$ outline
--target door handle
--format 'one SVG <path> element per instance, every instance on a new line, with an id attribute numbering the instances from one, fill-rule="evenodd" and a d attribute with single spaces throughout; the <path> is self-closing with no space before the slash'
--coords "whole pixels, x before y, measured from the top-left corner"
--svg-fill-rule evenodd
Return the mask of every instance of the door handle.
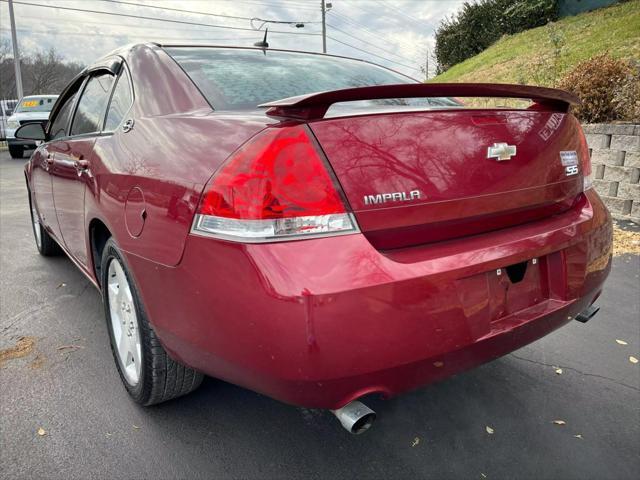
<path id="1" fill-rule="evenodd" d="M 88 170 L 89 166 L 89 162 L 88 161 L 81 158 L 76 160 L 75 159 L 74 164 L 75 168 L 79 175 Z"/>

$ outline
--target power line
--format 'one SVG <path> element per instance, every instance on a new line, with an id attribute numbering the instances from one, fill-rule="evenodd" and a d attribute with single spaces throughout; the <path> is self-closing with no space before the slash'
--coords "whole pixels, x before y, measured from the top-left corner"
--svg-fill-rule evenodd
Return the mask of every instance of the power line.
<path id="1" fill-rule="evenodd" d="M 152 39 L 158 39 L 160 38 L 168 40 L 189 41 L 221 41 L 250 40 L 255 38 L 252 36 L 243 37 L 205 38 L 168 37 L 163 35 L 154 35 Z M 67 30 L 58 30 L 55 32 L 39 31 L 23 28 L 19 28 L 17 31 L 39 36 L 47 36 L 61 34 L 69 36 L 86 36 L 86 33 L 82 32 Z M 330 39 L 349 47 L 379 58 L 417 71 L 418 69 L 386 58 L 375 54 L 366 50 L 356 47 L 329 36 Z M 108 34 L 102 32 L 98 34 L 102 37 L 108 37 L 117 38 L 123 36 L 122 34 Z M 146 35 L 135 35 L 127 34 L 127 38 L 133 38 L 148 39 L 152 36 Z M 11 29 L 1 27 L 0 31 L 8 31 Z"/>
<path id="2" fill-rule="evenodd" d="M 372 38 L 377 42 L 379 42 L 381 38 L 380 32 L 375 32 L 371 30 L 366 26 L 346 15 L 338 12 L 334 8 L 330 12 L 335 19 L 346 25 L 350 28 L 359 30 L 362 33 Z M 401 47 L 403 46 L 408 50 L 416 51 L 415 56 L 411 61 L 422 64 L 422 58 L 429 54 L 429 47 L 421 47 L 415 44 L 410 44 L 404 41 L 399 41 L 393 37 L 393 39 L 385 38 L 385 39 L 389 44 Z M 418 68 L 413 69 L 418 72 Z M 406 59 L 408 57 L 402 57 Z"/>
<path id="3" fill-rule="evenodd" d="M 426 28 L 428 27 L 419 20 L 412 16 L 408 15 L 401 10 L 394 6 L 389 4 L 382 0 L 373 0 L 377 3 L 381 5 L 385 8 L 393 12 L 397 15 L 399 15 L 410 21 L 416 25 L 422 28 Z"/>
<path id="4" fill-rule="evenodd" d="M 168 11 L 201 15 L 225 18 L 250 21 L 256 17 L 246 17 L 212 13 L 206 12 L 189 10 L 167 7 L 161 7 L 161 6 L 117 0 L 99 0 L 101 1 L 109 3 L 133 6 Z M 316 21 L 301 21 L 297 22 L 291 21 L 276 21 L 279 23 L 321 23 Z"/>
<path id="5" fill-rule="evenodd" d="M 141 15 L 137 15 L 76 8 L 25 2 L 14 0 L 14 4 L 36 7 L 97 14 L 136 19 L 165 22 L 177 24 L 223 29 L 255 32 L 255 30 L 248 28 L 203 23 L 154 17 L 146 17 Z M 331 36 L 326 37 L 340 44 L 390 63 L 398 65 L 409 69 L 413 71 L 417 69 L 413 66 L 388 58 L 355 46 Z M 308 36 L 320 36 L 319 33 L 296 32 L 276 31 L 269 32 L 275 34 L 303 35 Z M 0 2 L 6 2 L 9 0 L 0 0 Z M 114 0 L 113 3 L 121 3 Z M 363 43 L 370 43 L 365 41 Z M 408 58 L 399 56 L 401 58 Z"/>
<path id="6" fill-rule="evenodd" d="M 127 23 L 113 23 L 102 21 L 94 21 L 82 19 L 82 25 L 88 24 L 106 26 L 113 26 L 158 31 L 162 31 L 163 26 L 159 26 Z M 54 26 L 55 30 L 47 31 L 42 30 L 38 31 L 25 28 L 20 28 L 17 30 L 23 32 L 46 33 L 53 35 L 64 33 L 66 34 L 72 32 L 71 30 L 62 30 Z M 174 27 L 170 31 L 182 31 L 206 34 L 209 30 L 201 30 L 189 27 L 184 28 Z M 35 6 L 50 8 L 67 8 L 65 7 L 58 7 L 39 4 L 28 4 L 24 2 L 14 1 L 14 3 Z M 29 15 L 29 20 L 51 20 L 51 17 L 34 15 Z M 241 37 L 235 36 L 223 38 L 231 40 L 235 38 L 242 39 L 256 38 L 253 36 L 249 36 Z M 129 33 L 112 34 L 116 37 L 126 37 L 131 36 Z M 91 13 L 102 13 L 116 16 L 120 16 L 121 14 L 106 12 L 95 12 L 91 11 Z M 196 24 L 195 26 L 209 27 L 214 25 L 206 24 Z M 287 34 L 291 32 L 270 31 L 268 33 L 280 33 Z M 247 29 L 239 29 L 254 32 L 258 32 L 257 30 Z M 319 32 L 311 34 L 307 33 L 306 35 L 313 35 L 320 36 Z M 166 19 L 158 19 L 165 21 L 174 22 L 174 20 Z M 0 26 L 0 30 L 9 30 Z M 0 0 L 6 4 L 8 0 Z M 98 32 L 99 36 L 105 34 Z M 86 33 L 79 32 L 86 36 Z M 192 25 L 188 21 L 187 25 Z M 175 22 L 184 23 L 176 20 Z M 156 18 L 150 18 L 151 21 Z M 129 15 L 123 14 L 125 17 Z"/>
<path id="7" fill-rule="evenodd" d="M 105 26 L 125 27 L 128 29 L 132 28 L 137 29 L 144 29 L 151 30 L 155 32 L 162 31 L 164 30 L 164 25 L 144 25 L 139 22 L 135 24 L 129 23 L 115 23 L 103 21 L 93 21 L 82 19 L 82 25 L 88 25 L 86 24 Z M 171 32 L 182 31 L 196 33 L 214 33 L 207 29 L 203 29 L 191 26 L 187 27 L 182 27 L 176 26 L 171 28 Z M 51 17 L 33 15 L 29 15 L 29 20 L 38 20 L 51 21 Z M 255 35 L 250 37 L 236 37 L 239 38 L 256 38 Z M 125 33 L 123 34 L 119 34 L 116 36 L 129 36 Z M 53 35 L 56 32 L 52 31 Z"/>
<path id="8" fill-rule="evenodd" d="M 359 29 L 373 38 L 379 41 L 381 34 L 380 36 L 380 32 L 374 32 L 364 25 L 352 19 L 346 15 L 337 12 L 333 9 L 329 11 L 332 15 L 341 21 L 350 24 L 354 28 Z M 422 55 L 426 50 L 425 48 L 414 45 L 410 45 L 405 42 L 394 40 L 390 41 L 397 45 L 404 46 L 410 48 L 416 48 Z"/>
<path id="9" fill-rule="evenodd" d="M 169 37 L 162 35 L 154 35 L 152 39 L 156 40 L 160 38 L 168 40 L 189 41 L 205 41 L 209 42 L 213 41 L 242 40 L 255 40 L 255 36 L 238 37 L 210 38 L 211 37 L 201 38 Z M 16 31 L 38 36 L 48 36 L 60 34 L 63 34 L 67 36 L 86 36 L 86 33 L 82 32 L 67 30 L 58 30 L 55 32 L 39 30 L 39 31 L 22 28 L 18 28 Z M 99 37 L 110 37 L 115 38 L 122 37 L 122 34 L 111 34 L 100 32 Z M 134 35 L 126 34 L 128 38 L 150 39 L 150 36 L 146 35 Z M 0 27 L 0 31 L 10 32 L 10 28 Z"/>
<path id="10" fill-rule="evenodd" d="M 206 38 L 169 37 L 162 35 L 156 35 L 152 39 L 160 39 L 182 41 L 220 41 L 253 40 L 253 36 L 242 37 Z M 69 36 L 86 36 L 87 33 L 68 30 L 57 30 L 56 32 L 38 31 L 24 28 L 20 28 L 16 31 L 38 36 L 48 36 L 62 34 Z M 418 71 L 418 69 L 383 57 L 341 41 L 330 36 L 328 38 L 349 47 L 390 62 Z M 122 36 L 122 34 L 109 34 L 100 32 L 99 35 L 105 37 L 117 38 Z M 132 38 L 149 39 L 149 36 L 141 35 L 135 35 L 127 34 L 127 38 Z M 0 27 L 0 31 L 11 31 L 8 28 Z"/>
<path id="11" fill-rule="evenodd" d="M 342 41 L 331 36 L 327 35 L 327 39 L 328 38 L 336 42 L 346 46 L 367 54 L 378 58 L 386 61 L 392 63 L 408 68 L 415 71 L 415 67 L 407 65 L 385 57 L 376 54 L 371 52 L 352 45 L 348 43 Z"/>
<path id="12" fill-rule="evenodd" d="M 360 29 L 362 33 L 367 34 L 378 41 L 380 40 L 381 36 L 379 32 L 377 33 L 373 32 L 363 25 L 351 19 L 345 15 L 339 14 L 333 10 L 330 11 L 334 16 L 338 20 L 353 24 L 353 26 L 349 25 L 352 28 Z M 391 40 L 391 43 L 400 46 L 404 46 L 408 49 L 416 50 L 415 54 L 416 58 L 410 59 L 400 56 L 400 57 L 412 62 L 422 64 L 422 57 L 428 54 L 428 49 L 412 44 Z M 413 67 L 412 72 L 418 72 L 421 70 L 417 67 Z M 363 41 L 363 38 L 358 40 Z M 394 55 L 398 56 L 400 55 L 396 54 Z"/>
<path id="13" fill-rule="evenodd" d="M 352 19 L 346 15 L 338 12 L 334 8 L 329 12 L 332 16 L 336 17 L 342 21 L 350 24 L 379 39 L 379 34 L 370 30 L 369 28 L 362 24 Z"/>
<path id="14" fill-rule="evenodd" d="M 281 8 L 284 6 L 283 3 L 277 3 L 267 2 L 260 0 L 232 0 L 231 3 L 241 3 L 253 5 L 265 6 L 270 7 Z M 286 4 L 299 10 L 316 11 L 316 8 L 311 6 L 307 3 L 303 3 L 299 2 L 297 3 L 289 2 L 285 2 Z"/>
<path id="15" fill-rule="evenodd" d="M 106 15 L 131 18 L 180 24 L 232 30 L 249 31 L 256 32 L 256 30 L 249 28 L 219 25 L 202 23 L 153 17 L 149 17 L 138 15 L 119 13 L 92 10 L 69 7 L 65 7 L 52 5 L 37 4 L 25 2 L 17 1 L 14 0 L 13 4 L 17 4 L 36 7 L 58 9 L 63 10 Z M 269 33 L 294 35 L 317 36 L 321 35 L 318 33 L 296 32 L 277 31 L 273 30 Z M 1 2 L 6 2 L 9 0 L 0 0 Z"/>
<path id="16" fill-rule="evenodd" d="M 389 50 L 387 50 L 375 44 L 355 36 L 331 24 L 327 23 L 327 26 L 347 36 L 378 49 L 386 53 L 408 61 L 413 61 L 415 60 L 403 56 Z"/>
<path id="17" fill-rule="evenodd" d="M 400 9 L 393 5 L 389 4 L 383 0 L 374 0 L 379 4 L 398 16 L 403 17 L 411 22 L 420 28 L 427 28 L 427 26 L 421 21 L 412 16 L 407 14 Z M 422 51 L 422 55 L 424 55 L 426 60 L 425 64 L 424 73 L 428 81 L 429 77 L 429 57 L 431 54 L 430 50 L 427 47 L 426 51 Z M 431 33 L 435 32 L 435 27 L 431 27 Z M 420 67 L 420 71 L 422 74 L 422 67 Z"/>

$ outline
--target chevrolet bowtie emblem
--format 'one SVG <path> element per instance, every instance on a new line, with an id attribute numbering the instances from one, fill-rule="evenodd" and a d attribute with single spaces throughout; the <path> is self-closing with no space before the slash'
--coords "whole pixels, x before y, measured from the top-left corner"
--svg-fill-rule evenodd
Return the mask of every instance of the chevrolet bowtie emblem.
<path id="1" fill-rule="evenodd" d="M 516 145 L 509 145 L 506 143 L 494 143 L 492 146 L 488 147 L 487 154 L 488 159 L 494 158 L 498 161 L 504 161 L 509 160 L 516 155 Z"/>

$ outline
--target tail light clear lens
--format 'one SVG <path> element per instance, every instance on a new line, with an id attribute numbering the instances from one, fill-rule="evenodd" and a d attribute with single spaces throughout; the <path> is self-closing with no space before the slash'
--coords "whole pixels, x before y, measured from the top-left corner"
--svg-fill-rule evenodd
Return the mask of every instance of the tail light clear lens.
<path id="1" fill-rule="evenodd" d="M 582 175 L 583 173 L 583 191 L 585 191 L 592 188 L 592 170 L 589 149 L 585 135 L 580 128 L 580 135 L 581 149 L 582 151 L 580 156 Z"/>
<path id="2" fill-rule="evenodd" d="M 194 220 L 192 232 L 242 242 L 260 242 L 298 239 L 321 235 L 338 235 L 358 232 L 354 218 L 348 211 L 326 166 L 310 137 L 305 126 L 266 129 L 239 149 L 212 178 L 206 188 Z"/>

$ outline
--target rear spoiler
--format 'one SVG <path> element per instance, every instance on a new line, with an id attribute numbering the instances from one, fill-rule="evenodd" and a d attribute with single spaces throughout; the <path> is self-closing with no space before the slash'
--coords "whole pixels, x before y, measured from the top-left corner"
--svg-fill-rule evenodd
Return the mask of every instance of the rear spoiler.
<path id="1" fill-rule="evenodd" d="M 572 94 L 562 90 L 541 87 L 507 84 L 455 83 L 432 83 L 428 84 L 420 83 L 412 83 L 359 87 L 314 93 L 287 98 L 259 105 L 259 107 L 268 108 L 266 114 L 271 116 L 307 120 L 319 119 L 323 118 L 330 106 L 335 103 L 362 100 L 402 98 L 437 97 L 489 97 L 529 99 L 535 103 L 531 108 L 563 112 L 567 112 L 570 105 L 576 105 L 580 103 L 579 98 Z"/>

